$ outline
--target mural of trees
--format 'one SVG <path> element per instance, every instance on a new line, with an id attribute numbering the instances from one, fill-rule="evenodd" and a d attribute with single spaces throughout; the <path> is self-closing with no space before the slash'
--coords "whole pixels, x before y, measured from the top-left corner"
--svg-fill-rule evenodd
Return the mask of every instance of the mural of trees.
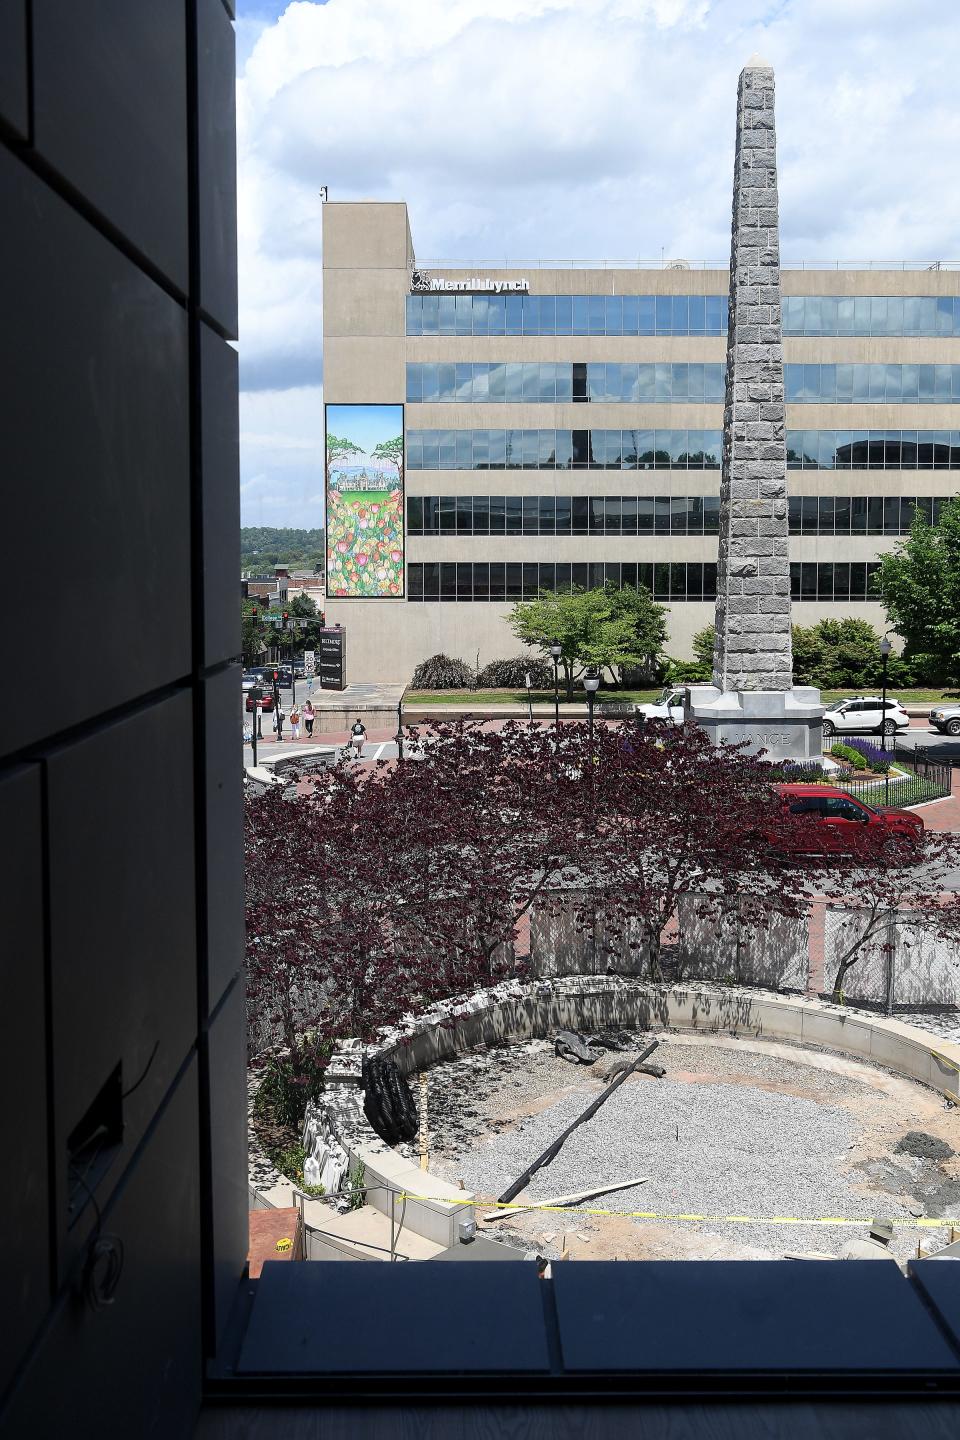
<path id="1" fill-rule="evenodd" d="M 328 560 L 327 571 L 328 595 L 336 598 L 400 598 L 404 589 L 404 539 L 402 406 L 328 406 L 337 413 L 336 420 L 355 421 L 354 437 L 328 430 L 326 455 Z M 379 424 L 385 428 L 385 437 L 370 443 L 370 430 Z M 400 426 L 401 434 L 390 434 L 394 424 Z"/>

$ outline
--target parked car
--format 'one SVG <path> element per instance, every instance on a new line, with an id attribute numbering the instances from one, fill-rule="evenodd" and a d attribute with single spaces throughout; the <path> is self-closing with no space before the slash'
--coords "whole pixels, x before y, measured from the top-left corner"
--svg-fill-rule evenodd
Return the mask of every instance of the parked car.
<path id="1" fill-rule="evenodd" d="M 835 702 L 827 707 L 823 719 L 822 732 L 825 739 L 839 733 L 874 733 L 892 735 L 909 727 L 909 716 L 900 702 L 895 699 L 884 700 L 875 696 L 858 696 Z"/>
<path id="2" fill-rule="evenodd" d="M 929 720 L 931 727 L 940 733 L 955 736 L 960 736 L 960 705 L 950 707 L 936 707 L 930 711 Z"/>
<path id="3" fill-rule="evenodd" d="M 787 839 L 776 837 L 773 843 L 798 853 L 830 853 L 854 850 L 863 827 L 881 830 L 898 842 L 917 843 L 924 832 L 924 823 L 921 817 L 908 810 L 878 811 L 838 787 L 813 783 L 785 783 L 775 786 L 792 815 L 802 817 L 811 822 L 800 827 Z"/>
<path id="4" fill-rule="evenodd" d="M 684 692 L 668 686 L 654 702 L 636 705 L 635 712 L 638 718 L 655 719 L 672 722 L 679 725 L 684 722 Z"/>
<path id="5" fill-rule="evenodd" d="M 261 683 L 260 676 L 246 671 L 242 676 L 242 691 L 245 694 Z"/>
<path id="6" fill-rule="evenodd" d="M 246 693 L 245 704 L 245 708 L 247 712 L 253 712 L 257 707 L 262 711 L 272 711 L 274 707 L 273 692 L 268 689 L 263 689 L 260 697 L 255 703 L 250 692 Z"/>

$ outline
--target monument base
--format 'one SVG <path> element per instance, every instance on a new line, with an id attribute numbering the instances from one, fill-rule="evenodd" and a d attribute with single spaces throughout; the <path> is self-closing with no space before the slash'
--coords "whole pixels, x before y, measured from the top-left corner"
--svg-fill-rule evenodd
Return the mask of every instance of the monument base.
<path id="1" fill-rule="evenodd" d="M 814 687 L 799 686 L 787 691 L 723 691 L 711 684 L 685 687 L 685 715 L 709 734 L 715 745 L 748 742 L 751 751 L 765 750 L 770 760 L 822 761 L 822 719 L 824 712 L 819 690 Z"/>

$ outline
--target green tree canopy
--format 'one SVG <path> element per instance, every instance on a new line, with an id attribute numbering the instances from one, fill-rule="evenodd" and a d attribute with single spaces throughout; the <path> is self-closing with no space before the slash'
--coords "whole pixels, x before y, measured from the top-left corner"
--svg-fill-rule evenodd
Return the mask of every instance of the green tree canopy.
<path id="1" fill-rule="evenodd" d="M 949 500 L 941 509 L 937 525 L 932 527 L 918 511 L 915 515 L 909 536 L 898 544 L 893 552 L 883 556 L 875 581 L 892 625 L 905 642 L 905 657 L 928 681 L 960 681 L 960 494 Z"/>
<path id="2" fill-rule="evenodd" d="M 245 572 L 272 573 L 277 563 L 304 569 L 325 569 L 325 532 L 324 528 L 308 529 L 269 527 L 243 527 L 241 531 L 241 569 Z"/>
<path id="3" fill-rule="evenodd" d="M 510 615 L 510 627 L 518 639 L 549 656 L 551 643 L 559 643 L 568 698 L 572 696 L 574 680 L 589 666 L 610 670 L 620 682 L 628 670 L 640 670 L 647 673 L 658 666 L 666 635 L 666 610 L 654 602 L 646 588 L 616 590 L 608 588 L 565 592 L 542 592 L 536 600 L 516 603 Z"/>
<path id="4" fill-rule="evenodd" d="M 267 628 L 267 644 L 281 649 L 281 652 L 298 654 L 306 650 L 317 650 L 319 643 L 319 632 L 322 627 L 323 619 L 314 601 L 308 594 L 300 593 L 283 606 L 278 602 L 271 608 L 277 612 L 286 611 L 290 619 L 305 619 L 311 622 L 308 626 L 291 629 L 283 629 L 280 623 Z"/>
<path id="5" fill-rule="evenodd" d="M 710 625 L 697 632 L 693 638 L 692 645 L 694 657 L 697 662 L 712 672 L 714 654 L 716 630 L 714 625 Z"/>
<path id="6" fill-rule="evenodd" d="M 402 478 L 403 472 L 403 439 L 402 435 L 393 439 L 380 442 L 375 448 L 372 453 L 373 458 L 382 459 L 395 466 L 398 473 L 398 477 Z"/>
<path id="7" fill-rule="evenodd" d="M 810 627 L 792 626 L 793 678 L 794 684 L 816 686 L 822 689 L 841 689 L 860 690 L 878 688 L 882 679 L 881 635 L 866 621 L 852 616 L 838 619 L 824 619 Z M 888 682 L 890 686 L 910 685 L 917 682 L 913 666 L 893 652 L 888 661 Z M 694 650 L 699 662 L 712 653 L 714 626 L 709 626 L 694 637 Z"/>
<path id="8" fill-rule="evenodd" d="M 332 471 L 336 466 L 348 460 L 353 456 L 363 454 L 363 449 L 346 437 L 338 437 L 328 433 L 326 439 L 327 475 L 328 480 Z"/>

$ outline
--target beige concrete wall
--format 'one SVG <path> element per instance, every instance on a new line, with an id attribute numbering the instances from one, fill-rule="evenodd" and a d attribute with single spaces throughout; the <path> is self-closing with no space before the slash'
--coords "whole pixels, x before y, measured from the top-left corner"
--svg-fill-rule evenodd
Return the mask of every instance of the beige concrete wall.
<path id="1" fill-rule="evenodd" d="M 555 268 L 499 269 L 466 265 L 448 266 L 421 259 L 418 263 L 436 275 L 452 279 L 467 278 L 480 273 L 491 279 L 509 280 L 527 278 L 531 293 L 605 295 L 664 294 L 727 295 L 729 277 L 726 268 L 661 269 L 656 267 L 620 268 Z M 958 279 L 956 271 L 848 269 L 842 270 L 814 269 L 802 270 L 786 265 L 781 274 L 783 295 L 893 296 L 956 295 Z"/>

